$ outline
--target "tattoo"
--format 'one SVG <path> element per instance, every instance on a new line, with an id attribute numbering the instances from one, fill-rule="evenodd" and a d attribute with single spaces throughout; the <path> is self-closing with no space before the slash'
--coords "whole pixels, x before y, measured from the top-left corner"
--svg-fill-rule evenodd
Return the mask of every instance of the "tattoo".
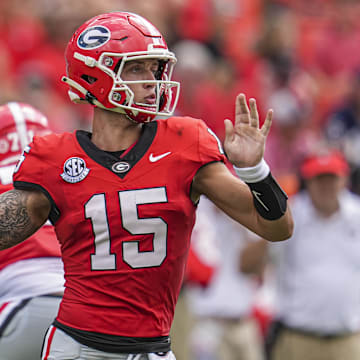
<path id="1" fill-rule="evenodd" d="M 27 210 L 26 204 L 29 197 L 29 193 L 15 190 L 12 190 L 0 195 L 0 250 L 8 248 L 17 244 L 29 237 L 38 228 L 32 221 Z"/>

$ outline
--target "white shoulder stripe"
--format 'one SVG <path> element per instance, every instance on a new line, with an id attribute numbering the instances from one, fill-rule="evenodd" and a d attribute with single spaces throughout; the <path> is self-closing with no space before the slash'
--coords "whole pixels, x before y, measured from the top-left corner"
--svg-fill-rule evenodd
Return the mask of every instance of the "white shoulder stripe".
<path id="1" fill-rule="evenodd" d="M 18 104 L 14 102 L 9 102 L 8 106 L 15 120 L 15 122 L 20 141 L 21 149 L 24 149 L 28 142 L 27 137 L 26 121 L 23 113 L 19 105 L 20 104 Z"/>

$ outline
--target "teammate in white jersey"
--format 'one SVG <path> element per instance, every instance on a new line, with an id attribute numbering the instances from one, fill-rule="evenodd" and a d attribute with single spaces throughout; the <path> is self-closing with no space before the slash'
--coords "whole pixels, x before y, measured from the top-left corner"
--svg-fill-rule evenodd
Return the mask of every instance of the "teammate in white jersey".
<path id="1" fill-rule="evenodd" d="M 40 356 L 42 343 L 44 334 L 56 315 L 63 291 L 63 268 L 59 245 L 52 226 L 46 223 L 41 229 L 25 242 L 18 245 L 11 249 L 0 252 L 0 360 L 38 360 Z M 31 140 L 34 134 L 41 135 L 49 132 L 47 120 L 45 116 L 30 105 L 12 102 L 0 107 L 0 193 L 4 192 L 12 188 L 12 176 L 15 165 L 23 149 Z"/>

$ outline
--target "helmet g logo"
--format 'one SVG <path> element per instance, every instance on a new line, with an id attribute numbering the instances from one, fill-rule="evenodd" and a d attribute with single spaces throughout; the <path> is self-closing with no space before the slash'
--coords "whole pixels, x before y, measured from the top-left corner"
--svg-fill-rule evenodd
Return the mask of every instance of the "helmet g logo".
<path id="1" fill-rule="evenodd" d="M 78 46 L 83 49 L 88 50 L 89 50 L 100 47 L 109 41 L 111 37 L 111 34 L 109 29 L 103 26 L 95 26 L 87 29 L 82 32 L 79 37 L 77 41 Z"/>

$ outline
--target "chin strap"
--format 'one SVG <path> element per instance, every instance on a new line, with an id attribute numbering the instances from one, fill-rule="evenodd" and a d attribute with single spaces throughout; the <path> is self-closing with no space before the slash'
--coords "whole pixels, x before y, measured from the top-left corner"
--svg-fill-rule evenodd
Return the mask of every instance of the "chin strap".
<path id="1" fill-rule="evenodd" d="M 80 98 L 77 94 L 70 90 L 69 89 L 68 94 L 71 100 L 75 103 L 81 103 L 79 104 L 89 103 L 103 109 L 127 115 L 125 111 L 121 108 L 113 108 L 111 109 L 107 108 L 100 103 L 95 96 L 88 91 L 82 86 L 76 82 L 69 78 L 65 76 L 64 75 L 61 79 L 61 80 L 69 85 L 69 86 L 74 88 L 84 95 L 85 98 Z"/>
<path id="2" fill-rule="evenodd" d="M 136 123 L 140 123 L 130 117 L 128 113 L 123 109 L 118 107 L 110 108 L 112 109 L 107 108 L 101 104 L 93 94 L 92 94 L 82 86 L 73 80 L 65 76 L 60 79 L 71 87 L 74 88 L 84 95 L 85 99 L 80 97 L 74 92 L 70 90 L 67 92 L 70 98 L 74 103 L 83 104 L 87 104 L 89 103 L 98 107 L 102 109 L 122 114 L 126 116 L 131 122 Z M 143 120 L 139 122 L 144 122 Z"/>

